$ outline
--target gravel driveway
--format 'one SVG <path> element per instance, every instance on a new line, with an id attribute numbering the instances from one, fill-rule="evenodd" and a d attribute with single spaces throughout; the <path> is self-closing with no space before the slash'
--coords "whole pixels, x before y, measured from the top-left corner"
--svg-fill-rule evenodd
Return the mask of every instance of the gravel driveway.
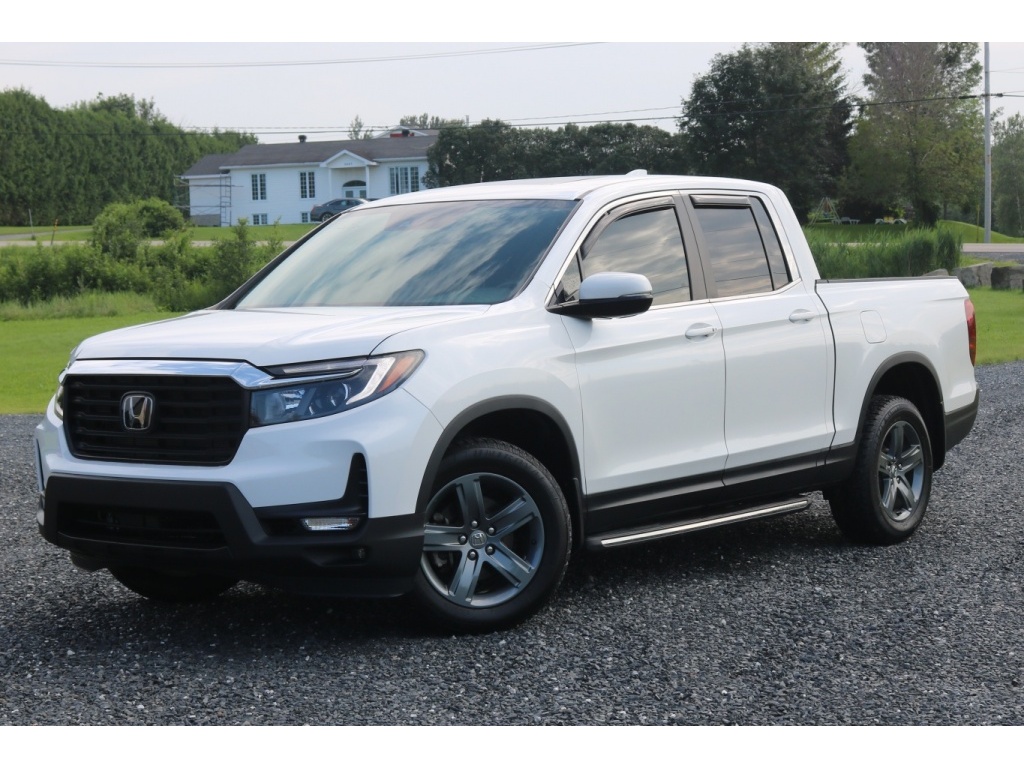
<path id="1" fill-rule="evenodd" d="M 400 601 L 367 602 L 310 600 L 245 585 L 201 607 L 156 606 L 133 596 L 104 573 L 84 574 L 71 567 L 65 552 L 43 542 L 35 527 L 36 496 L 29 442 L 36 416 L 0 416 L 0 724 L 830 724 L 1024 724 L 1024 538 L 1021 451 L 1024 446 L 1024 363 L 979 368 L 983 394 L 979 423 L 937 476 L 928 517 L 912 540 L 890 548 L 862 548 L 842 541 L 820 497 L 806 513 L 600 554 L 578 556 L 551 608 L 512 632 L 472 637 L 437 636 L 422 629 Z"/>

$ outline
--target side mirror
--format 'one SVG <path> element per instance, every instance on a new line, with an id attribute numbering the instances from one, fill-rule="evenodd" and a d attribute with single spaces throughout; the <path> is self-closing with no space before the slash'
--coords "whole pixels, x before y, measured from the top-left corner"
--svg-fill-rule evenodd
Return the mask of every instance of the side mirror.
<path id="1" fill-rule="evenodd" d="M 553 312 L 576 317 L 591 318 L 612 318 L 640 314 L 646 311 L 653 302 L 653 290 L 649 279 L 642 274 L 608 272 L 596 274 L 588 277 L 580 284 L 578 301 L 552 307 Z"/>

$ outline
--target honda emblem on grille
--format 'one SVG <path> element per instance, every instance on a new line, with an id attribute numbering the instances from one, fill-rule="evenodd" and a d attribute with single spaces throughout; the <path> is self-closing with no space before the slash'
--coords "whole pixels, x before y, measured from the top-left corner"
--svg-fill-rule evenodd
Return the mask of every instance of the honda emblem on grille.
<path id="1" fill-rule="evenodd" d="M 124 395 L 121 399 L 121 409 L 122 425 L 126 431 L 147 431 L 152 425 L 155 400 L 151 394 L 143 392 L 132 392 Z"/>

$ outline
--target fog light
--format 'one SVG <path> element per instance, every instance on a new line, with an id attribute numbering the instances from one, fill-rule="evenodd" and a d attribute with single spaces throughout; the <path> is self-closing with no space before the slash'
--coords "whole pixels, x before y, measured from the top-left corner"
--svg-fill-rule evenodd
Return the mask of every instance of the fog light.
<path id="1" fill-rule="evenodd" d="M 304 527 L 310 531 L 350 531 L 357 527 L 362 518 L 353 516 L 354 517 L 327 517 L 303 518 L 301 521 Z"/>

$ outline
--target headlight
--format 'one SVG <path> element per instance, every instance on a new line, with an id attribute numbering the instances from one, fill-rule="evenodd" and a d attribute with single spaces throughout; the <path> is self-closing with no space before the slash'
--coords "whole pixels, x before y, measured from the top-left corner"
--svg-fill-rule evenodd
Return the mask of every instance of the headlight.
<path id="1" fill-rule="evenodd" d="M 266 370 L 275 377 L 288 377 L 289 381 L 279 386 L 271 384 L 252 392 L 250 410 L 250 425 L 254 427 L 317 418 L 338 413 L 371 401 L 395 389 L 409 377 L 424 357 L 423 351 L 414 351 L 357 360 L 324 361 L 281 366 Z"/>
<path id="2" fill-rule="evenodd" d="M 79 352 L 80 345 L 77 345 L 71 350 L 68 363 L 58 377 L 58 388 L 54 397 L 54 409 L 56 417 L 63 422 L 64 414 L 64 393 L 63 380 L 67 371 L 76 360 Z"/>
<path id="3" fill-rule="evenodd" d="M 60 383 L 54 397 L 54 408 L 55 414 L 62 422 L 64 415 L 63 407 L 64 393 L 64 388 L 62 383 Z"/>

